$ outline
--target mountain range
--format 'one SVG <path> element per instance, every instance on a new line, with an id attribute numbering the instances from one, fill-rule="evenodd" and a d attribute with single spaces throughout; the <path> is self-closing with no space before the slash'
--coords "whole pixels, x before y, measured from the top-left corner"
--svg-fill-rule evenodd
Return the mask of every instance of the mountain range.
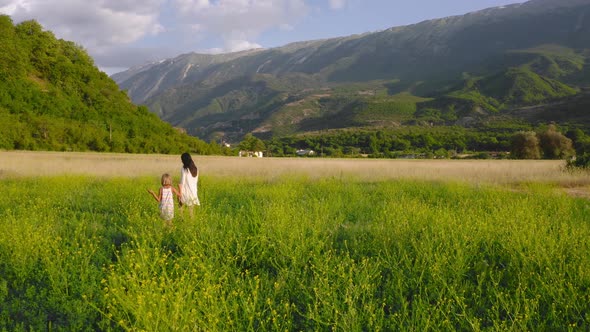
<path id="1" fill-rule="evenodd" d="M 216 55 L 192 53 L 131 69 L 111 76 L 126 91 L 134 103 L 145 105 L 163 120 L 200 138 L 238 141 L 247 133 L 266 138 L 346 128 L 393 128 L 407 126 L 452 126 L 475 127 L 484 124 L 506 122 L 530 123 L 557 122 L 588 128 L 590 121 L 590 0 L 532 0 L 525 3 L 487 9 L 463 15 L 437 19 L 375 32 L 330 39 L 298 42 L 275 48 Z"/>

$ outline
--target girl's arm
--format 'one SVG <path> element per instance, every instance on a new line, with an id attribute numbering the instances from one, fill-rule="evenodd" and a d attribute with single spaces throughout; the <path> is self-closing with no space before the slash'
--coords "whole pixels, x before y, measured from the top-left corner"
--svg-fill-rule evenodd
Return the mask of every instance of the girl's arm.
<path id="1" fill-rule="evenodd" d="M 154 191 L 150 189 L 147 189 L 148 192 L 153 196 L 156 201 L 160 202 L 161 198 L 161 187 L 160 189 L 160 196 L 156 195 Z"/>
<path id="2" fill-rule="evenodd" d="M 173 187 L 172 186 L 172 190 L 174 194 L 178 197 L 182 196 L 180 195 L 180 191 Z"/>

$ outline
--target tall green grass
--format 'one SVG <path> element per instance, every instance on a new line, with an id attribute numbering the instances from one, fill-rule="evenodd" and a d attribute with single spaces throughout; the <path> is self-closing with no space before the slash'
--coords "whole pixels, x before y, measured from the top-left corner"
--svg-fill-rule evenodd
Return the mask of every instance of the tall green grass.
<path id="1" fill-rule="evenodd" d="M 39 179 L 1 180 L 0 204 L 0 330 L 223 331 L 295 331 L 304 330 L 379 331 L 402 330 L 429 331 L 484 330 L 501 331 L 590 329 L 590 201 L 567 197 L 546 186 L 530 185 L 511 191 L 496 187 L 475 187 L 467 184 L 408 181 L 361 182 L 338 178 L 314 180 L 295 177 L 275 180 L 202 178 L 200 192 L 202 204 L 191 218 L 178 212 L 171 229 L 158 218 L 157 204 L 144 189 L 157 187 L 159 178 L 125 179 L 103 179 L 84 177 L 58 177 Z"/>

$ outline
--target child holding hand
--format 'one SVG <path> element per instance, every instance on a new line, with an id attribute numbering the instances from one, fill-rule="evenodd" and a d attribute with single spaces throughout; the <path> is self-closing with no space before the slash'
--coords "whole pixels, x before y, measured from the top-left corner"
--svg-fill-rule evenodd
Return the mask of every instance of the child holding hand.
<path id="1" fill-rule="evenodd" d="M 159 194 L 156 194 L 153 190 L 149 189 L 147 190 L 159 203 L 160 214 L 161 218 L 165 220 L 168 225 L 171 225 L 172 220 L 174 216 L 174 195 L 179 196 L 179 192 L 172 185 L 172 178 L 168 173 L 164 173 L 161 178 L 161 186 L 159 190 Z"/>

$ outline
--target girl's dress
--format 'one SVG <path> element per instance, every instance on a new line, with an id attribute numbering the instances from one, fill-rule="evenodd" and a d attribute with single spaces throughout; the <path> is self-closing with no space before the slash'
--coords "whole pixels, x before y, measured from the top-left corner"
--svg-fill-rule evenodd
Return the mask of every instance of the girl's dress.
<path id="1" fill-rule="evenodd" d="M 161 218 L 165 220 L 169 220 L 173 219 L 174 215 L 174 199 L 172 189 L 171 187 L 167 188 L 163 187 L 162 190 L 162 198 L 159 204 Z"/>
<path id="2" fill-rule="evenodd" d="M 200 201 L 199 201 L 197 189 L 198 181 L 198 172 L 197 176 L 193 177 L 189 169 L 185 169 L 184 166 L 181 170 L 180 186 L 182 191 L 181 198 L 183 204 L 187 206 L 200 205 Z"/>

